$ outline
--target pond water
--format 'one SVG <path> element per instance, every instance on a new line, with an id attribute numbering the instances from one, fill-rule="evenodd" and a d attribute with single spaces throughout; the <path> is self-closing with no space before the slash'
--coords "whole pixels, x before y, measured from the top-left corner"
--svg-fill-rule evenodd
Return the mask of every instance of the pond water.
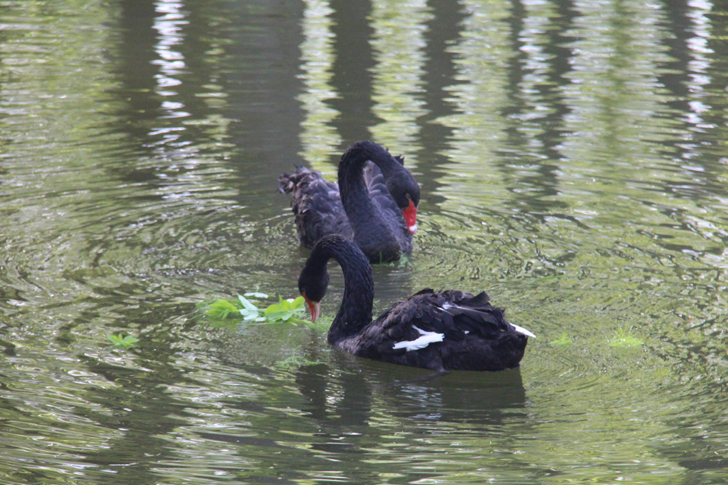
<path id="1" fill-rule="evenodd" d="M 728 482 L 728 276 L 727 17 L 724 9 L 705 1 L 527 1 L 159 0 L 2 0 L 0 12 L 0 482 L 9 484 L 348 483 L 658 483 L 715 484 Z M 204 313 L 204 303 L 250 290 L 293 298 L 307 250 L 298 247 L 287 197 L 277 192 L 277 175 L 301 163 L 334 178 L 342 150 L 359 139 L 372 139 L 405 156 L 423 191 L 415 250 L 407 262 L 374 267 L 376 312 L 424 287 L 487 291 L 513 322 L 534 331 L 520 369 L 494 373 L 456 373 L 428 380 L 428 372 L 359 359 L 329 349 L 322 329 L 285 325 L 213 327 Z M 334 315 L 343 291 L 343 279 L 335 265 L 323 312 Z M 140 341 L 127 350 L 113 347 L 109 334 L 131 335 Z"/>

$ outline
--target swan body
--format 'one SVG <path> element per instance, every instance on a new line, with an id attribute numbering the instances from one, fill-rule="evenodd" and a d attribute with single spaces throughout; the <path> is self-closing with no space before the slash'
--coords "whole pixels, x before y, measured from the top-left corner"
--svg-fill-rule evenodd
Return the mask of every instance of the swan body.
<path id="1" fill-rule="evenodd" d="M 420 198 L 419 186 L 406 168 L 401 157 L 394 157 L 380 145 L 370 141 L 361 141 L 351 145 L 341 158 L 338 171 L 338 183 L 325 181 L 319 173 L 300 166 L 294 173 L 284 173 L 279 178 L 279 190 L 291 194 L 291 207 L 294 214 L 299 243 L 311 249 L 317 241 L 328 234 L 339 234 L 345 238 L 356 242 L 371 262 L 376 263 L 396 260 L 404 253 L 410 253 L 412 249 L 412 235 L 417 231 L 416 214 Z"/>
<path id="2" fill-rule="evenodd" d="M 313 321 L 317 318 L 320 304 L 328 285 L 327 261 L 332 258 L 338 261 L 344 274 L 345 286 L 343 301 L 328 333 L 328 343 L 355 355 L 397 364 L 426 368 L 441 372 L 452 370 L 494 371 L 517 367 L 524 355 L 528 337 L 535 337 L 528 330 L 510 323 L 505 319 L 504 311 L 491 305 L 485 292 L 474 295 L 460 291 L 450 290 L 437 292 L 430 289 L 425 289 L 406 299 L 397 302 L 377 319 L 372 322 L 373 284 L 371 269 L 366 258 L 356 245 L 338 235 L 329 235 L 321 239 L 315 246 L 299 278 L 299 289 L 306 300 L 311 311 Z"/>

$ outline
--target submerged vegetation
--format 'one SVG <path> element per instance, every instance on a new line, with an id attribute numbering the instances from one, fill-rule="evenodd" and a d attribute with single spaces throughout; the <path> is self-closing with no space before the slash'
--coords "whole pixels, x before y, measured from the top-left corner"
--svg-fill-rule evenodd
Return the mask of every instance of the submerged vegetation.
<path id="1" fill-rule="evenodd" d="M 565 333 L 563 333 L 560 337 L 555 340 L 551 341 L 550 344 L 554 346 L 570 346 L 572 343 L 572 339 Z"/>
<path id="2" fill-rule="evenodd" d="M 629 348 L 638 347 L 642 345 L 643 341 L 638 338 L 631 333 L 631 329 L 625 331 L 623 328 L 619 328 L 614 332 L 614 337 L 608 341 L 608 345 L 614 347 Z"/>

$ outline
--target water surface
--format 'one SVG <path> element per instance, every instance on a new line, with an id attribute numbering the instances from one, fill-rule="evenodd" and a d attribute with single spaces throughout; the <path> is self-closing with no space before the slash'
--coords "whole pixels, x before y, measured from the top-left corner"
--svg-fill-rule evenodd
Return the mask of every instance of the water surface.
<path id="1" fill-rule="evenodd" d="M 724 483 L 728 478 L 726 313 L 728 196 L 726 17 L 722 6 L 706 2 L 600 2 L 254 1 L 9 0 L 0 3 L 0 385 L 0 481 L 4 483 L 517 483 Z M 463 373 L 427 380 L 427 372 L 353 358 L 328 348 L 324 331 L 299 325 L 211 327 L 198 304 L 250 290 L 293 298 L 307 251 L 298 247 L 286 196 L 277 193 L 277 174 L 303 163 L 334 179 L 338 158 L 349 143 L 371 138 L 404 155 L 423 193 L 415 251 L 406 263 L 374 267 L 377 310 L 424 287 L 487 291 L 513 322 L 534 331 L 520 369 L 496 373 Z M 334 314 L 343 292 L 343 277 L 335 270 L 323 311 Z M 129 350 L 113 349 L 108 334 L 134 335 L 140 342 Z M 612 345 L 620 334 L 643 342 L 628 348 Z"/>

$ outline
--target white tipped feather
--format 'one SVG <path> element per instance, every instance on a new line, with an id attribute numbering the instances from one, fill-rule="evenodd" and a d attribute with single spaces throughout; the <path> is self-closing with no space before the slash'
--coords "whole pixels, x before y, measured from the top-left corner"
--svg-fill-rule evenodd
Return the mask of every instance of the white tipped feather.
<path id="1" fill-rule="evenodd" d="M 420 337 L 412 341 L 404 341 L 395 343 L 393 348 L 396 349 L 406 348 L 407 352 L 421 349 L 427 347 L 430 343 L 443 341 L 444 337 L 444 334 L 425 331 L 413 325 L 413 327 L 420 333 Z"/>
<path id="2" fill-rule="evenodd" d="M 526 336 L 536 338 L 535 334 L 524 328 L 517 325 L 511 323 L 515 330 L 517 332 Z M 464 308 L 446 301 L 441 308 L 442 310 L 447 312 L 448 309 L 453 308 Z"/>
<path id="3" fill-rule="evenodd" d="M 511 323 L 515 330 L 517 332 L 530 337 L 536 338 L 535 334 L 524 328 L 517 325 Z M 464 308 L 446 301 L 441 308 L 442 310 L 446 311 L 450 308 Z"/>
<path id="4" fill-rule="evenodd" d="M 530 337 L 536 338 L 535 334 L 524 328 L 517 325 L 511 323 L 511 324 L 517 332 L 527 336 Z"/>

